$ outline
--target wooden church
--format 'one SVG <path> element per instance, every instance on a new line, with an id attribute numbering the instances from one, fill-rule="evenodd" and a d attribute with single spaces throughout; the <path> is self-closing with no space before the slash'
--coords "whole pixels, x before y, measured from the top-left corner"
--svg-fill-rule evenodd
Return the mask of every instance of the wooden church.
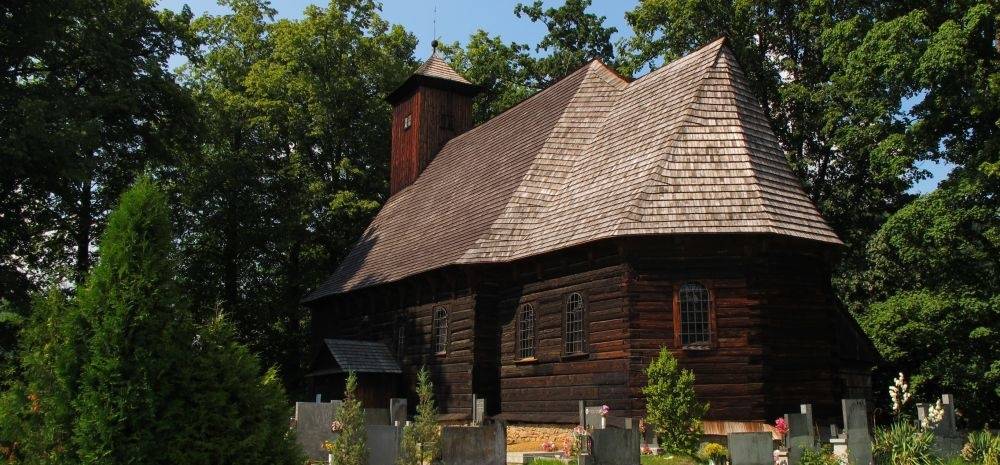
<path id="1" fill-rule="evenodd" d="M 875 352 L 870 342 L 836 298 L 831 287 L 831 268 L 842 243 L 815 208 L 788 164 L 766 116 L 751 93 L 733 53 L 722 38 L 632 82 L 595 60 L 491 120 L 473 127 L 471 101 L 479 90 L 435 54 L 387 98 L 393 107 L 390 198 L 333 275 L 303 300 L 311 308 L 317 357 L 311 385 L 326 398 L 341 396 L 344 371 L 355 370 L 372 380 L 361 388 L 413 398 L 415 375 L 422 365 L 430 368 L 443 419 L 468 419 L 472 393 L 488 400 L 487 413 L 515 422 L 576 423 L 579 401 L 609 405 L 617 416 L 642 416 L 645 366 L 665 346 L 696 375 L 697 394 L 710 404 L 709 421 L 765 422 L 809 402 L 819 416 L 833 416 L 842 397 L 868 396 Z M 366 341 L 373 349 L 341 354 L 343 340 Z"/>

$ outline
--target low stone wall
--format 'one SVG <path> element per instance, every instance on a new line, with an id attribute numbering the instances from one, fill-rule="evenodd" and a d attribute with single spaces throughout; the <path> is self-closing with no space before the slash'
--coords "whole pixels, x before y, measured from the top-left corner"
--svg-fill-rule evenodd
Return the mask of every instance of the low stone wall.
<path id="1" fill-rule="evenodd" d="M 518 425 L 509 425 L 507 429 L 507 440 L 508 450 L 517 452 L 526 451 L 542 451 L 542 444 L 548 441 L 553 443 L 557 449 L 562 448 L 562 442 L 564 438 L 572 437 L 572 426 L 549 424 L 522 424 Z"/>

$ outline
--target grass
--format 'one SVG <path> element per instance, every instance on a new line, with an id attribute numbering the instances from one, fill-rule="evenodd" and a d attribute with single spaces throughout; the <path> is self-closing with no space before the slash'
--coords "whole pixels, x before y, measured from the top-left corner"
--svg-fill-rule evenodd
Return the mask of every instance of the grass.
<path id="1" fill-rule="evenodd" d="M 642 465 L 697 465 L 698 463 L 696 460 L 690 457 L 679 455 L 671 455 L 669 454 L 660 456 L 652 455 L 642 455 L 640 461 Z"/>

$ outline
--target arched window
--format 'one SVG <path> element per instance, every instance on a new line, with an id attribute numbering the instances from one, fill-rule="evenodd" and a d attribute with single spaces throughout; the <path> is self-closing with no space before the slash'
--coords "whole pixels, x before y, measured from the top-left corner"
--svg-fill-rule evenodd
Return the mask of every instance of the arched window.
<path id="1" fill-rule="evenodd" d="M 565 354 L 583 353 L 584 349 L 584 323 L 585 303 L 581 294 L 577 293 L 573 293 L 568 296 L 566 304 L 564 335 Z"/>
<path id="2" fill-rule="evenodd" d="M 435 307 L 433 319 L 433 331 L 435 352 L 438 354 L 443 354 L 447 352 L 448 336 L 448 318 L 447 311 L 442 307 Z"/>
<path id="3" fill-rule="evenodd" d="M 679 290 L 678 302 L 679 310 L 679 338 L 683 348 L 709 348 L 712 343 L 711 305 L 710 293 L 703 284 L 692 282 L 683 284 Z"/>
<path id="4" fill-rule="evenodd" d="M 533 307 L 529 304 L 526 304 L 521 307 L 519 314 L 517 332 L 517 353 L 519 358 L 524 359 L 534 357 L 535 353 L 535 315 Z"/>

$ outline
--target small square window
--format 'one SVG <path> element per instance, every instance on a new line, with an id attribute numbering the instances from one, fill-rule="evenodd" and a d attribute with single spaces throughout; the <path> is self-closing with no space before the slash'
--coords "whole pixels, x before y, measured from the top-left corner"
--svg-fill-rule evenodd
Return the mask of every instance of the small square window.
<path id="1" fill-rule="evenodd" d="M 409 114 L 404 117 L 404 121 L 403 123 L 404 129 L 409 129 L 412 125 L 412 116 L 413 115 Z"/>

